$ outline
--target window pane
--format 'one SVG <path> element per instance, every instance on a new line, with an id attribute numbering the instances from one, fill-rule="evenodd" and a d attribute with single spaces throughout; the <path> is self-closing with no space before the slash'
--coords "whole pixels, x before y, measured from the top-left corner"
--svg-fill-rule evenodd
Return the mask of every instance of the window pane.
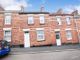
<path id="1" fill-rule="evenodd" d="M 59 17 L 57 17 L 57 21 L 60 26 L 61 24 L 61 18 Z"/>
<path id="2" fill-rule="evenodd" d="M 56 39 L 60 39 L 60 32 L 55 32 L 56 34 Z"/>
<path id="3" fill-rule="evenodd" d="M 44 38 L 43 35 L 38 35 L 38 39 L 41 40 Z"/>
<path id="4" fill-rule="evenodd" d="M 40 23 L 42 24 L 46 23 L 45 22 L 44 16 L 40 16 Z"/>
<path id="5" fill-rule="evenodd" d="M 7 40 L 9 43 L 11 40 L 11 31 L 4 31 L 4 40 Z"/>
<path id="6" fill-rule="evenodd" d="M 42 30 L 37 30 L 37 39 L 40 40 L 44 40 L 44 31 Z"/>
<path id="7" fill-rule="evenodd" d="M 28 17 L 28 24 L 34 24 L 34 21 L 32 16 Z"/>
<path id="8" fill-rule="evenodd" d="M 60 39 L 59 35 L 56 35 L 56 39 Z"/>
<path id="9" fill-rule="evenodd" d="M 42 30 L 38 30 L 37 33 L 39 34 L 43 34 L 45 32 Z"/>
<path id="10" fill-rule="evenodd" d="M 67 17 L 66 20 L 67 24 L 71 24 L 70 21 L 70 17 Z"/>
<path id="11" fill-rule="evenodd" d="M 11 16 L 5 16 L 5 24 L 11 24 Z"/>

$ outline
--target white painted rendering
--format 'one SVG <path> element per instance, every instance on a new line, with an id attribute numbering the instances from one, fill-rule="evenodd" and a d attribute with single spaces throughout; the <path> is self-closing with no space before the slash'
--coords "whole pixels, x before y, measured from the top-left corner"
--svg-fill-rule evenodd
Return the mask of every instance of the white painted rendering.
<path id="1" fill-rule="evenodd" d="M 24 33 L 26 31 L 30 31 L 30 29 L 23 29 Z"/>
<path id="2" fill-rule="evenodd" d="M 36 28 L 36 30 L 44 30 L 44 28 Z"/>
<path id="3" fill-rule="evenodd" d="M 60 29 L 54 29 L 54 31 L 60 31 Z"/>
<path id="4" fill-rule="evenodd" d="M 3 30 L 11 30 L 11 28 L 3 28 Z"/>
<path id="5" fill-rule="evenodd" d="M 27 16 L 34 16 L 34 14 L 27 14 Z"/>
<path id="6" fill-rule="evenodd" d="M 67 28 L 64 30 L 73 30 L 71 28 Z"/>

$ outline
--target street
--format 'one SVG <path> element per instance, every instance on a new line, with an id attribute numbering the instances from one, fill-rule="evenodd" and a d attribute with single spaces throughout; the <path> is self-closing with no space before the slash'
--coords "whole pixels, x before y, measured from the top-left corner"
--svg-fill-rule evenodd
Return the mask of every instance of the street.
<path id="1" fill-rule="evenodd" d="M 72 51 L 67 51 L 55 52 L 51 52 L 37 53 L 33 53 L 31 54 L 25 53 L 13 55 L 9 55 L 2 59 L 3 60 L 80 60 L 80 50 L 76 50 Z"/>
<path id="2" fill-rule="evenodd" d="M 0 60 L 80 60 L 80 49 L 76 49 L 78 48 L 74 49 L 70 49 L 69 47 L 69 50 L 66 46 L 66 49 L 60 49 L 64 47 L 57 47 L 55 48 L 60 48 L 55 50 L 54 51 L 54 47 L 41 47 L 43 48 L 39 47 L 41 48 L 37 47 L 39 48 L 33 48 L 29 49 L 31 48 L 25 49 L 20 48 L 22 49 L 19 48 L 19 51 L 18 48 L 14 48 L 11 53 L 7 56 L 6 56 L 1 59 Z M 38 51 L 38 49 L 39 49 L 39 50 Z M 46 51 L 46 49 L 47 49 L 47 50 Z M 53 50 L 52 51 L 52 49 L 53 49 Z M 22 51 L 23 50 L 25 51 Z M 26 50 L 27 50 L 27 51 L 26 52 Z M 33 50 L 33 51 L 32 52 L 32 50 Z"/>

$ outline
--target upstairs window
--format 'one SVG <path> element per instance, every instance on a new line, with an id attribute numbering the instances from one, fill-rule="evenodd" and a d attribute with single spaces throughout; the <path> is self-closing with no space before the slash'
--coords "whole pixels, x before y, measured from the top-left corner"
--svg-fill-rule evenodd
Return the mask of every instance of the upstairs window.
<path id="1" fill-rule="evenodd" d="M 4 23 L 7 24 L 11 24 L 11 13 L 5 13 L 5 19 Z"/>
<path id="2" fill-rule="evenodd" d="M 40 17 L 40 24 L 44 24 L 45 23 L 45 19 L 43 15 L 41 16 Z"/>
<path id="3" fill-rule="evenodd" d="M 29 16 L 28 19 L 28 24 L 34 24 L 34 21 L 33 16 Z"/>
<path id="4" fill-rule="evenodd" d="M 76 15 L 75 14 L 74 19 L 78 19 L 79 21 L 80 15 Z"/>
<path id="5" fill-rule="evenodd" d="M 57 18 L 58 25 L 61 25 L 62 24 L 61 19 L 62 18 L 58 17 Z"/>
<path id="6" fill-rule="evenodd" d="M 71 24 L 70 17 L 66 17 L 66 21 L 69 26 Z"/>

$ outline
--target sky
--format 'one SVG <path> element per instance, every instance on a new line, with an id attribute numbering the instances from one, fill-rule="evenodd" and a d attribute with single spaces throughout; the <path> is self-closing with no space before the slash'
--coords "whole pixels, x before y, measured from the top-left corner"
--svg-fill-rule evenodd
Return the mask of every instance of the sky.
<path id="1" fill-rule="evenodd" d="M 30 11 L 28 12 L 32 11 L 30 12 L 39 11 L 40 11 L 40 8 L 43 4 L 45 11 L 50 12 L 56 12 L 59 8 L 60 10 L 60 8 L 64 10 L 64 12 L 72 12 L 74 10 L 79 10 L 80 13 L 80 0 L 0 0 L 0 5 L 6 10 L 21 10 L 21 6 L 24 6 L 25 11 Z"/>

